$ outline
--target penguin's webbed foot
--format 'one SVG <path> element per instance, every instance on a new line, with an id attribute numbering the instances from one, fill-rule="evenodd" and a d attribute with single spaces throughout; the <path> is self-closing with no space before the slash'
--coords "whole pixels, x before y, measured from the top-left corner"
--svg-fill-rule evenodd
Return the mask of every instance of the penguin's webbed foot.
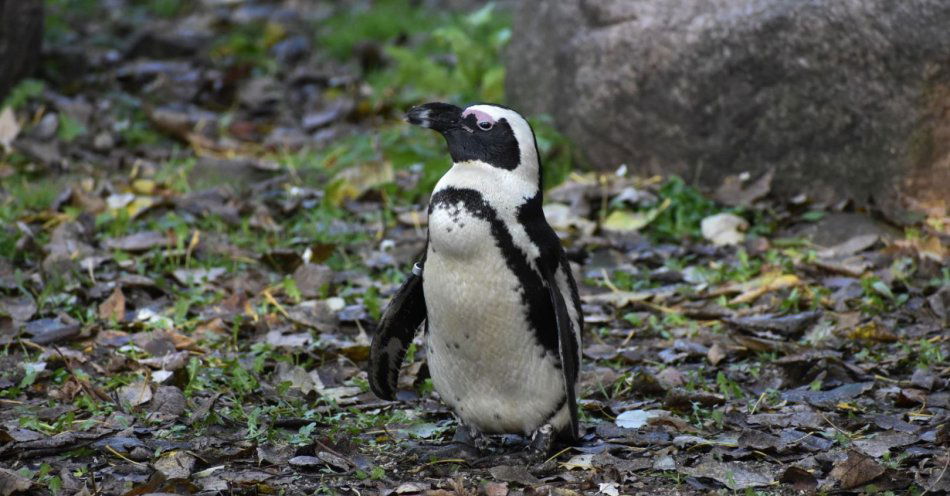
<path id="1" fill-rule="evenodd" d="M 455 458 L 467 460 L 474 460 L 479 458 L 484 451 L 487 445 L 487 439 L 474 429 L 460 424 L 456 430 L 452 440 L 447 445 L 437 448 L 429 453 L 430 457 L 441 459 Z"/>
<path id="2" fill-rule="evenodd" d="M 546 461 L 552 449 L 554 441 L 554 428 L 549 424 L 545 424 L 535 431 L 519 451 L 512 452 L 499 455 L 487 456 L 480 459 L 475 463 L 478 465 L 524 465 L 533 466 L 541 464 Z"/>
<path id="3" fill-rule="evenodd" d="M 527 452 L 535 454 L 537 457 L 542 458 L 548 456 L 552 449 L 554 441 L 554 427 L 550 424 L 544 424 L 533 433 L 529 442 L 526 448 Z"/>

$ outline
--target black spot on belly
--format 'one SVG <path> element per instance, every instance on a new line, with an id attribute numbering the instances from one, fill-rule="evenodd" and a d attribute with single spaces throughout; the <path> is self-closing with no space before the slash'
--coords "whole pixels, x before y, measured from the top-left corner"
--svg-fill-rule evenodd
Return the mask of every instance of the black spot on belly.
<path id="1" fill-rule="evenodd" d="M 453 345 L 456 349 L 460 349 L 460 345 L 456 342 L 457 343 L 453 343 Z"/>
<path id="2" fill-rule="evenodd" d="M 467 339 L 471 338 L 470 337 L 469 333 L 465 333 L 464 336 Z"/>
<path id="3" fill-rule="evenodd" d="M 496 420 L 500 420 L 501 418 L 500 414 L 498 413 L 494 413 L 494 415 L 493 415 Z"/>

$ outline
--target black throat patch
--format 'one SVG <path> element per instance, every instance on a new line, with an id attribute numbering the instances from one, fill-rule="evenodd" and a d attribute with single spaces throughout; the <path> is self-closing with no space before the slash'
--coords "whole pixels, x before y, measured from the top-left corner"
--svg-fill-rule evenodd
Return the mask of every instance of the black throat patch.
<path id="1" fill-rule="evenodd" d="M 472 160 L 479 160 L 496 167 L 508 170 L 514 170 L 519 165 L 521 154 L 519 144 L 509 123 L 504 119 L 499 119 L 489 131 L 480 130 L 477 126 L 477 120 L 473 114 L 461 122 L 467 128 L 454 128 L 444 133 L 452 159 L 455 163 Z"/>
<path id="2" fill-rule="evenodd" d="M 472 189 L 448 187 L 433 194 L 429 207 L 430 216 L 435 206 L 443 205 L 449 207 L 462 203 L 467 211 L 474 216 L 487 221 L 490 225 L 491 234 L 503 255 L 507 266 L 515 275 L 521 284 L 521 299 L 527 310 L 527 320 L 538 342 L 547 353 L 551 353 L 556 359 L 559 355 L 557 324 L 549 294 L 540 274 L 532 267 L 527 255 L 516 245 L 506 223 L 499 219 L 495 209 L 485 201 L 480 192 Z M 497 288 L 484 288 L 489 292 Z"/>

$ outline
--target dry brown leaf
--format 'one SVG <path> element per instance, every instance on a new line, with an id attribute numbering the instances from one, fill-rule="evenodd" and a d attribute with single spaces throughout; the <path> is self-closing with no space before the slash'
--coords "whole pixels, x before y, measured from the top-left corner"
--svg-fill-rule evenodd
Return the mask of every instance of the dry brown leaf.
<path id="1" fill-rule="evenodd" d="M 9 107 L 5 107 L 0 113 L 0 146 L 6 151 L 10 150 L 13 142 L 20 132 L 20 127 L 13 110 Z"/>
<path id="2" fill-rule="evenodd" d="M 120 402 L 134 407 L 145 403 L 151 400 L 152 396 L 152 392 L 150 387 L 146 381 L 141 380 L 139 381 L 119 388 L 117 392 Z"/>
<path id="3" fill-rule="evenodd" d="M 847 459 L 836 464 L 829 475 L 840 482 L 841 488 L 846 490 L 855 488 L 863 485 L 873 480 L 885 472 L 885 468 L 876 462 L 871 458 L 857 451 L 851 450 Z"/>
<path id="4" fill-rule="evenodd" d="M 10 470 L 4 468 L 0 468 L 0 496 L 8 496 L 14 493 L 28 490 L 32 484 L 30 480 Z"/>
<path id="5" fill-rule="evenodd" d="M 100 304 L 98 308 L 99 318 L 103 320 L 114 320 L 120 322 L 125 319 L 126 309 L 126 300 L 120 286 L 116 286 L 115 290 L 111 294 L 107 299 Z"/>
<path id="6" fill-rule="evenodd" d="M 796 275 L 790 274 L 783 274 L 779 272 L 771 272 L 744 283 L 735 286 L 741 293 L 730 301 L 731 304 L 749 303 L 757 299 L 761 296 L 769 292 L 794 287 L 800 285 L 801 281 Z"/>
<path id="7" fill-rule="evenodd" d="M 720 361 L 726 357 L 726 352 L 719 343 L 715 343 L 707 352 L 707 358 L 712 365 L 717 365 Z"/>
<path id="8" fill-rule="evenodd" d="M 876 321 L 871 321 L 864 324 L 854 327 L 851 331 L 847 333 L 847 338 L 886 343 L 896 342 L 900 339 L 893 332 L 885 327 L 880 323 Z"/>

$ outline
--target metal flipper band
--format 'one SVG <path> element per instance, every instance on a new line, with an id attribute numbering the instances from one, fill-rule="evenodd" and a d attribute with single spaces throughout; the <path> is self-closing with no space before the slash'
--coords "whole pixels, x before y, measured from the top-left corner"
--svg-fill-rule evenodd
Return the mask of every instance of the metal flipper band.
<path id="1" fill-rule="evenodd" d="M 416 276 L 421 276 L 423 272 L 423 267 L 418 263 L 414 263 L 412 270 L 412 274 Z"/>

